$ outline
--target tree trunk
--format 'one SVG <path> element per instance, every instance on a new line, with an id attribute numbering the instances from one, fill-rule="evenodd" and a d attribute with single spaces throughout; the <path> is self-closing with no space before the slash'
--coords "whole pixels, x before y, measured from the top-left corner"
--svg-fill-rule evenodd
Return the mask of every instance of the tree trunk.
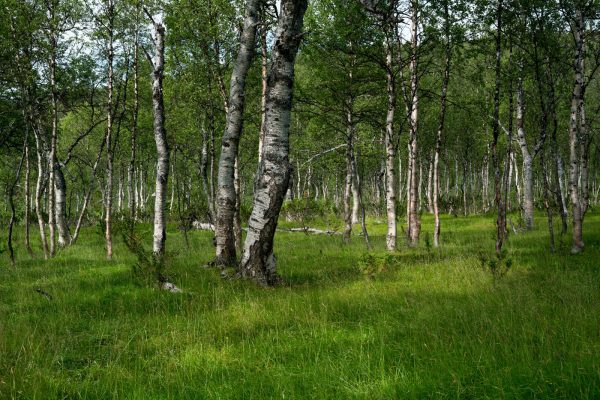
<path id="1" fill-rule="evenodd" d="M 502 22 L 503 0 L 498 0 L 497 5 L 496 49 L 495 76 L 494 104 L 493 125 L 493 131 L 492 154 L 494 169 L 495 202 L 497 209 L 497 219 L 496 223 L 497 229 L 496 245 L 495 247 L 497 255 L 500 256 L 502 249 L 506 228 L 506 220 L 504 210 L 504 205 L 501 193 L 501 179 L 500 162 L 498 153 L 499 126 L 501 73 L 502 43 Z"/>
<path id="2" fill-rule="evenodd" d="M 16 172 L 16 176 L 14 182 L 10 186 L 8 191 L 8 195 L 9 205 L 11 212 L 11 217 L 9 222 L 8 231 L 7 246 L 12 267 L 15 265 L 15 257 L 12 242 L 13 228 L 16 221 L 16 212 L 14 202 L 14 195 L 15 189 L 20 179 L 21 171 L 24 160 L 27 154 L 27 141 L 28 139 L 26 135 L 25 142 L 22 156 Z"/>
<path id="3" fill-rule="evenodd" d="M 101 159 L 103 150 L 105 145 L 105 141 L 102 141 L 99 150 L 92 168 L 92 171 L 87 191 L 85 195 L 84 199 L 75 228 L 74 233 L 71 238 L 70 246 L 71 245 L 75 244 L 78 238 L 83 219 L 92 194 L 97 168 Z"/>
<path id="4" fill-rule="evenodd" d="M 71 237 L 68 225 L 66 211 L 66 181 L 61 166 L 57 160 L 54 165 L 55 171 L 55 181 L 54 185 L 55 191 L 55 219 L 58 232 L 58 241 L 59 247 L 64 248 L 71 242 Z"/>
<path id="5" fill-rule="evenodd" d="M 259 135 L 258 164 L 260 164 L 262 160 L 262 153 L 265 131 L 266 101 L 267 79 L 268 56 L 267 41 L 268 26 L 267 25 L 263 14 L 263 19 L 260 33 L 261 55 L 261 81 L 262 85 L 261 96 L 261 123 Z"/>
<path id="6" fill-rule="evenodd" d="M 517 140 L 521 149 L 523 161 L 523 217 L 526 229 L 529 230 L 533 229 L 534 216 L 533 167 L 533 157 L 530 153 L 524 129 L 524 99 L 522 77 L 519 77 L 517 87 L 517 115 L 516 119 L 517 127 Z"/>
<path id="7" fill-rule="evenodd" d="M 34 127 L 34 132 L 36 144 L 37 164 L 37 176 L 35 196 L 35 209 L 37 217 L 41 240 L 41 243 L 45 259 L 48 259 L 49 255 L 48 243 L 46 238 L 45 223 L 43 216 L 42 203 L 42 198 L 44 189 L 44 185 L 43 183 L 45 174 L 44 167 L 44 151 L 42 137 L 42 133 L 40 128 L 36 129 Z"/>
<path id="8" fill-rule="evenodd" d="M 245 86 L 247 74 L 254 56 L 254 52 L 260 0 L 247 0 L 243 31 L 240 40 L 240 45 L 236 61 L 232 72 L 225 131 L 222 140 L 221 156 L 219 161 L 218 174 L 217 215 L 215 231 L 216 239 L 216 255 L 215 264 L 228 266 L 236 264 L 236 256 L 234 222 L 236 210 L 235 163 L 238 153 L 238 147 L 243 125 L 243 115 L 245 99 Z"/>
<path id="9" fill-rule="evenodd" d="M 108 65 L 108 77 L 107 90 L 108 94 L 107 107 L 107 129 L 105 139 L 105 144 L 107 151 L 107 169 L 106 176 L 107 176 L 104 202 L 105 234 L 106 249 L 108 260 L 112 259 L 113 252 L 112 239 L 112 208 L 113 186 L 113 157 L 112 144 L 113 122 L 113 66 L 114 50 L 113 41 L 114 5 L 113 0 L 107 0 L 108 16 L 108 57 L 107 61 Z"/>
<path id="10" fill-rule="evenodd" d="M 26 249 L 31 256 L 33 253 L 30 241 L 30 213 L 31 209 L 30 194 L 30 165 L 29 142 L 29 127 L 27 123 L 26 127 L 25 150 L 25 171 L 24 194 L 24 211 L 25 233 L 24 242 Z"/>
<path id="11" fill-rule="evenodd" d="M 440 243 L 440 237 L 441 225 L 439 215 L 439 188 L 440 184 L 439 173 L 439 160 L 445 125 L 447 92 L 449 84 L 451 60 L 450 16 L 449 15 L 448 0 L 444 0 L 445 34 L 446 38 L 445 49 L 444 71 L 442 85 L 440 111 L 439 118 L 439 122 L 436 139 L 433 166 L 433 191 L 432 195 L 433 199 L 434 227 L 434 234 L 433 243 L 434 247 L 439 247 Z"/>
<path id="12" fill-rule="evenodd" d="M 351 238 L 353 223 L 353 216 L 354 214 L 350 207 L 350 197 L 352 193 L 353 177 L 352 152 L 353 150 L 353 127 L 349 124 L 347 128 L 346 164 L 345 186 L 344 197 L 344 219 L 345 223 L 344 236 L 344 242 L 349 243 Z M 348 112 L 348 119 L 350 123 L 352 122 L 351 117 L 351 112 Z"/>
<path id="13" fill-rule="evenodd" d="M 577 10 L 576 19 L 574 23 L 573 35 L 576 48 L 573 66 L 574 69 L 575 81 L 572 95 L 569 126 L 569 149 L 570 159 L 569 182 L 572 212 L 572 222 L 573 226 L 572 239 L 573 242 L 571 252 L 575 254 L 583 251 L 584 247 L 582 228 L 583 223 L 579 184 L 580 174 L 580 163 L 579 114 L 583 100 L 583 94 L 582 90 L 583 82 L 583 65 L 584 49 L 583 36 L 585 28 L 585 22 L 583 14 L 581 10 Z"/>
<path id="14" fill-rule="evenodd" d="M 242 236 L 241 213 L 241 181 L 239 171 L 239 155 L 235 158 L 234 173 L 234 178 L 235 200 L 234 227 L 234 235 L 236 251 L 241 252 L 242 248 Z"/>
<path id="15" fill-rule="evenodd" d="M 133 230 L 136 218 L 136 206 L 137 208 L 136 196 L 134 192 L 135 178 L 135 169 L 137 145 L 138 116 L 139 112 L 139 34 L 137 24 L 134 41 L 134 58 L 133 62 L 134 74 L 134 80 L 133 84 L 134 88 L 134 100 L 132 116 L 132 127 L 130 145 L 130 158 L 128 168 L 128 185 L 127 189 L 128 193 L 128 202 L 129 216 L 131 220 L 131 229 Z M 136 13 L 136 15 L 136 25 L 138 18 Z"/>
<path id="16" fill-rule="evenodd" d="M 271 60 L 271 67 L 267 81 L 266 126 L 263 148 L 263 157 L 256 177 L 253 207 L 241 262 L 241 275 L 264 285 L 271 285 L 279 282 L 273 250 L 273 240 L 282 203 L 289 181 L 289 133 L 293 86 L 295 57 L 300 43 L 303 20 L 308 0 L 282 0 L 276 39 Z"/>
<path id="17" fill-rule="evenodd" d="M 154 219 L 153 252 L 155 259 L 160 263 L 162 263 L 165 251 L 166 233 L 166 199 L 168 188 L 169 162 L 169 149 L 165 127 L 165 120 L 163 94 L 164 56 L 164 45 L 165 29 L 161 22 L 154 23 L 155 33 L 155 54 L 153 62 L 153 70 L 152 97 L 154 120 L 154 136 L 157 153 L 155 190 Z"/>
<path id="18" fill-rule="evenodd" d="M 50 69 L 51 107 L 51 130 L 50 145 L 48 157 L 48 168 L 49 174 L 47 194 L 48 206 L 48 214 L 49 236 L 50 246 L 49 251 L 52 258 L 55 254 L 56 236 L 55 231 L 56 227 L 55 190 L 56 171 L 55 166 L 57 163 L 56 149 L 57 149 L 58 123 L 58 92 L 56 80 L 56 65 L 57 35 L 55 25 L 55 10 L 52 1 L 49 10 L 50 23 L 52 27 L 49 35 L 50 47 L 49 69 Z"/>
<path id="19" fill-rule="evenodd" d="M 408 223 L 409 227 L 409 246 L 413 247 L 417 245 L 419 240 L 421 225 L 418 212 L 419 200 L 418 196 L 417 165 L 418 150 L 417 143 L 418 121 L 418 107 L 419 103 L 418 92 L 418 43 L 418 4 L 417 0 L 413 0 L 412 5 L 411 32 L 411 46 L 412 52 L 410 64 L 411 81 L 410 124 L 410 138 L 409 142 L 410 148 L 410 163 L 411 165 L 409 215 Z"/>
<path id="20" fill-rule="evenodd" d="M 385 176 L 386 180 L 385 191 L 387 218 L 387 224 L 386 247 L 388 251 L 394 251 L 396 248 L 397 229 L 396 224 L 396 205 L 395 176 L 394 165 L 396 153 L 394 145 L 394 117 L 396 106 L 396 92 L 395 81 L 393 72 L 392 35 L 388 35 L 386 42 L 386 71 L 388 104 L 385 128 Z"/>

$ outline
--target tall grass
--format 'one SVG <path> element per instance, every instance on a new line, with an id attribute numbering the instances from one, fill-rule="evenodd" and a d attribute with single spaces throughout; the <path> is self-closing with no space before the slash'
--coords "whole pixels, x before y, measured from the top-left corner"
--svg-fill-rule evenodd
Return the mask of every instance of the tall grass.
<path id="1" fill-rule="evenodd" d="M 485 257 L 492 254 L 494 238 L 493 218 L 444 218 L 441 249 L 427 247 L 425 237 L 432 229 L 432 220 L 425 218 L 422 246 L 416 249 L 401 248 L 391 257 L 383 253 L 385 226 L 381 221 L 369 221 L 375 250 L 368 258 L 360 236 L 345 247 L 340 237 L 280 232 L 276 241 L 277 262 L 287 285 L 266 290 L 242 281 L 220 279 L 218 271 L 200 268 L 213 257 L 212 237 L 208 232 L 190 232 L 190 249 L 173 226 L 168 233 L 168 275 L 185 293 L 175 295 L 145 285 L 131 271 L 136 259 L 118 242 L 113 262 L 105 261 L 102 237 L 92 228 L 85 230 L 78 244 L 45 263 L 38 254 L 33 260 L 19 247 L 17 268 L 10 268 L 6 254 L 0 257 L 0 398 L 38 399 L 78 398 L 177 399 L 355 398 L 359 399 L 422 398 L 600 398 L 600 215 L 590 215 L 586 221 L 586 252 L 570 257 L 567 237 L 555 254 L 549 252 L 543 218 L 538 216 L 539 230 L 511 236 L 506 250 L 512 266 L 505 276 L 493 276 Z M 139 233 L 151 239 L 150 226 L 140 226 Z"/>

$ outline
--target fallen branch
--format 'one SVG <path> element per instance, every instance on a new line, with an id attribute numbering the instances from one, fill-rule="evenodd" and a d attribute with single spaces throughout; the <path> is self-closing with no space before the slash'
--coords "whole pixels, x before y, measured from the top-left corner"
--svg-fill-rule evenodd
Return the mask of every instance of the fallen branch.
<path id="1" fill-rule="evenodd" d="M 301 228 L 293 228 L 287 229 L 283 228 L 279 228 L 278 231 L 288 232 L 293 233 L 297 233 L 299 232 L 307 234 L 328 235 L 341 235 L 341 233 L 334 230 L 321 230 L 313 228 L 308 227 L 305 227 Z"/>
<path id="2" fill-rule="evenodd" d="M 199 221 L 196 221 L 192 222 L 192 228 L 198 230 L 209 230 L 214 232 L 215 230 L 215 228 L 213 224 L 209 223 L 204 223 Z"/>

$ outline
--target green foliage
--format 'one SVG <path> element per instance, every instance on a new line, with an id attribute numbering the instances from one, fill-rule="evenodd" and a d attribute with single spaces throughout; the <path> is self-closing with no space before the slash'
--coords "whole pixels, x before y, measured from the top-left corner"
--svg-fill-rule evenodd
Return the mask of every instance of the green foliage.
<path id="1" fill-rule="evenodd" d="M 367 253 L 360 258 L 358 263 L 358 267 L 361 273 L 367 277 L 373 279 L 390 270 L 391 268 L 399 266 L 400 259 L 397 255 L 390 253 L 381 254 Z"/>

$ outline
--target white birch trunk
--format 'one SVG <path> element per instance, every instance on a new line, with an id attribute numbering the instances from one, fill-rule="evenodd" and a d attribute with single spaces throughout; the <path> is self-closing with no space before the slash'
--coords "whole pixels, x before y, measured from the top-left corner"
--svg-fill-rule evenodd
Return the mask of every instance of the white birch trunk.
<path id="1" fill-rule="evenodd" d="M 301 39 L 302 24 L 308 0 L 282 0 L 280 13 L 268 79 L 266 108 L 265 133 L 263 148 L 263 156 L 256 179 L 252 213 L 249 222 L 248 230 L 241 262 L 241 275 L 264 285 L 271 285 L 279 282 L 273 250 L 273 240 L 283 199 L 288 186 L 290 169 L 289 160 L 289 134 L 295 59 Z"/>
<path id="2" fill-rule="evenodd" d="M 218 175 L 216 235 L 216 265 L 236 265 L 236 253 L 234 223 L 236 208 L 235 171 L 235 163 L 238 153 L 238 146 L 243 127 L 243 115 L 245 100 L 245 87 L 247 74 L 254 56 L 254 50 L 256 38 L 256 30 L 259 19 L 258 14 L 261 0 L 247 0 L 243 31 L 241 35 L 239 49 L 232 73 L 231 80 L 225 131 L 222 139 L 221 156 L 219 160 Z"/>

